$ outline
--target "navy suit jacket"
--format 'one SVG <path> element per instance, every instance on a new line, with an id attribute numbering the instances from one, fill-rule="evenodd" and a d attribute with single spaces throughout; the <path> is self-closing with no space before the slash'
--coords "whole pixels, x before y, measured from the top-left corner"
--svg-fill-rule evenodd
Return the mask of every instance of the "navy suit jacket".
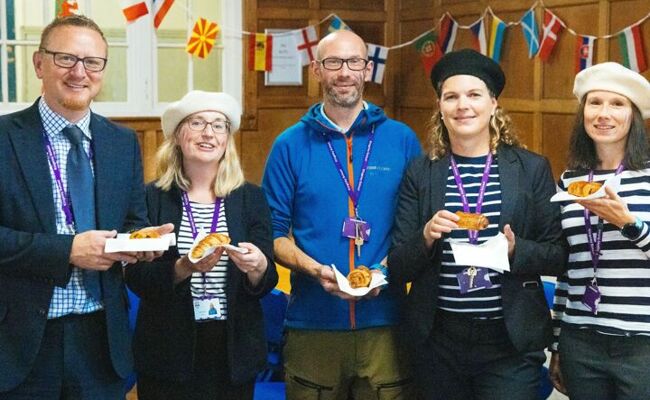
<path id="1" fill-rule="evenodd" d="M 41 345 L 54 286 L 66 287 L 72 271 L 68 261 L 74 236 L 57 234 L 50 170 L 46 156 L 43 139 L 43 127 L 36 103 L 27 109 L 0 117 L 0 372 L 0 392 L 7 391 L 17 386 L 24 380 L 31 369 Z M 133 227 L 146 226 L 147 220 L 140 151 L 134 131 L 116 125 L 102 117 L 92 113 L 90 126 L 93 136 L 93 150 L 95 167 L 96 229 L 123 232 Z M 130 373 L 133 365 L 128 327 L 127 299 L 120 265 L 116 264 L 109 270 L 101 273 L 110 354 L 116 373 L 123 377 Z"/>
<path id="2" fill-rule="evenodd" d="M 556 191 L 549 163 L 545 158 L 525 150 L 501 144 L 497 151 L 499 175 L 502 197 L 499 230 L 503 231 L 503 226 L 509 223 L 516 237 L 514 257 L 510 260 L 511 271 L 503 274 L 501 292 L 505 324 L 510 338 L 516 349 L 522 352 L 541 350 L 552 341 L 550 313 L 544 295 L 540 275 L 557 275 L 563 272 L 568 252 L 561 228 L 560 207 L 548 200 Z M 413 282 L 402 311 L 405 322 L 402 326 L 408 343 L 415 351 L 429 336 L 434 324 L 442 250 L 442 241 L 435 241 L 432 250 L 426 248 L 423 235 L 424 226 L 438 210 L 444 209 L 446 185 L 449 167 L 449 156 L 433 161 L 426 157 L 414 161 L 405 174 L 400 191 L 393 235 L 393 244 L 388 259 L 390 281 L 400 283 Z"/>

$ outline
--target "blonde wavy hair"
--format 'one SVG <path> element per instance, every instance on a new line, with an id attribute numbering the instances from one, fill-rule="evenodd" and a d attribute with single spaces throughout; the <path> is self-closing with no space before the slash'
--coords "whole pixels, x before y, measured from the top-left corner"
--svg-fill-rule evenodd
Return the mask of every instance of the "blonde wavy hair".
<path id="1" fill-rule="evenodd" d="M 174 184 L 182 190 L 189 191 L 191 185 L 191 181 L 185 174 L 183 170 L 183 155 L 181 150 L 179 141 L 182 127 L 191 115 L 182 120 L 176 127 L 173 134 L 166 137 L 156 154 L 157 166 L 157 177 L 156 186 L 166 191 L 170 190 Z M 233 137 L 234 132 L 230 132 L 230 123 L 228 123 L 228 136 L 225 151 L 223 156 L 219 163 L 215 180 L 213 186 L 214 194 L 218 197 L 225 197 L 233 191 L 244 184 L 245 180 L 234 142 Z"/>
<path id="2" fill-rule="evenodd" d="M 508 145 L 525 148 L 525 146 L 521 143 L 514 130 L 511 117 L 498 105 L 494 114 L 491 118 L 489 123 L 490 143 L 490 151 L 495 153 L 500 143 L 504 143 Z M 448 131 L 442 119 L 440 110 L 437 110 L 433 115 L 429 123 L 430 128 L 428 142 L 429 150 L 428 155 L 431 160 L 441 159 L 449 153 L 451 149 Z"/>

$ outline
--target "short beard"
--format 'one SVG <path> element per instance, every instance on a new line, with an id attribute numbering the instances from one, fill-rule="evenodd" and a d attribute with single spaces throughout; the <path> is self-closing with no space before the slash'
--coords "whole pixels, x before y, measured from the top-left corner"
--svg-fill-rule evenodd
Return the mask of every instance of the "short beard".
<path id="1" fill-rule="evenodd" d="M 90 105 L 90 101 L 68 100 L 61 100 L 61 105 L 65 108 L 72 111 L 82 111 L 88 109 L 89 105 Z"/>
<path id="2" fill-rule="evenodd" d="M 339 97 L 333 88 L 326 90 L 326 96 L 330 103 L 337 106 L 344 108 L 353 108 L 358 104 L 361 99 L 364 86 L 362 83 L 358 89 L 357 87 L 356 95 L 352 96 L 348 95 L 344 97 Z"/>

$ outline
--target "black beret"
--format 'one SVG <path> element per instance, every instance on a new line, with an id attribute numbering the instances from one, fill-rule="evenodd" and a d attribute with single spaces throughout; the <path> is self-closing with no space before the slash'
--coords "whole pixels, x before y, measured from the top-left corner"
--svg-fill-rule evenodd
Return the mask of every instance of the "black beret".
<path id="1" fill-rule="evenodd" d="M 482 80 L 495 97 L 499 96 L 505 85 L 505 76 L 499 64 L 490 58 L 472 49 L 461 49 L 461 50 L 449 52 L 442 57 L 434 67 L 431 72 L 431 79 L 434 89 L 440 98 L 442 83 L 451 76 L 460 75 L 470 75 L 475 76 Z"/>

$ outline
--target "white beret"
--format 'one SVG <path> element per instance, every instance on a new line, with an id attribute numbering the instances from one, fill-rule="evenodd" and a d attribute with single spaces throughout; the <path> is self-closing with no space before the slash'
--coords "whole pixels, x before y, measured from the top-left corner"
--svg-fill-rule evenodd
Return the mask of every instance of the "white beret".
<path id="1" fill-rule="evenodd" d="M 578 73 L 575 78 L 573 93 L 580 101 L 589 91 L 607 91 L 616 93 L 627 97 L 631 102 L 635 104 L 640 111 L 644 119 L 650 118 L 650 84 L 645 77 L 615 62 L 605 62 L 585 69 Z"/>
<path id="2" fill-rule="evenodd" d="M 223 92 L 210 92 L 195 90 L 189 92 L 182 98 L 178 101 L 170 104 L 163 113 L 161 120 L 163 133 L 167 137 L 171 136 L 180 122 L 189 115 L 199 112 L 206 111 L 216 111 L 225 115 L 230 123 L 231 128 L 231 132 L 235 133 L 239 129 L 241 117 L 241 106 L 233 96 Z"/>

